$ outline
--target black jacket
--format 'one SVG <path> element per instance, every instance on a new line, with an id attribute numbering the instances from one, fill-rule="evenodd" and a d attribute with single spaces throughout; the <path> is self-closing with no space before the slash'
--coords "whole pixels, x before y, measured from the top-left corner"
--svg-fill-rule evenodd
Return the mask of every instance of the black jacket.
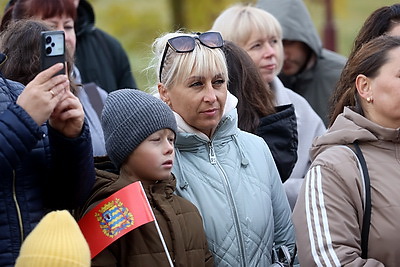
<path id="1" fill-rule="evenodd" d="M 105 90 L 109 92 L 119 89 L 126 88 L 137 88 L 131 69 L 128 57 L 119 41 L 105 32 L 95 27 L 95 17 L 91 4 L 86 0 L 80 0 L 77 12 L 78 19 L 75 24 L 76 35 L 77 37 L 75 59 L 76 57 L 76 64 L 80 72 L 82 79 L 82 83 L 86 83 L 93 82 Z"/>
<path id="2" fill-rule="evenodd" d="M 268 145 L 274 159 L 282 181 L 285 182 L 289 177 L 297 160 L 297 156 L 298 138 L 296 117 L 293 104 L 285 105 L 276 107 L 276 113 L 267 116 L 260 119 L 260 123 L 256 131 L 256 134 L 264 139 Z"/>

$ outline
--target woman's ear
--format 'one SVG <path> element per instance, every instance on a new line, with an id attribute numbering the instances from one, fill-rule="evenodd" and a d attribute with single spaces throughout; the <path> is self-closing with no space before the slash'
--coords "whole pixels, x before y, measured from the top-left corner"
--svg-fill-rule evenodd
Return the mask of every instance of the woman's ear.
<path id="1" fill-rule="evenodd" d="M 362 74 L 359 74 L 356 78 L 355 84 L 359 95 L 364 99 L 367 100 L 367 99 L 371 99 L 372 97 L 371 80 L 369 78 Z"/>
<path id="2" fill-rule="evenodd" d="M 168 91 L 164 84 L 162 83 L 158 83 L 158 90 L 160 97 L 160 99 L 168 105 L 170 106 L 170 101 Z"/>

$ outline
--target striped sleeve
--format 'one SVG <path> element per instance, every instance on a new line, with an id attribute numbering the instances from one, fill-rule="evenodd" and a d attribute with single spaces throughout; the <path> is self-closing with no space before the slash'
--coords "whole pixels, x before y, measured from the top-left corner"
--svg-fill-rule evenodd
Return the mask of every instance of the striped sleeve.
<path id="1" fill-rule="evenodd" d="M 368 266 L 367 261 L 361 258 L 360 237 L 361 236 L 360 229 L 363 211 L 363 203 L 362 194 L 363 188 L 360 182 L 360 174 L 355 161 L 342 158 L 339 162 L 334 159 L 328 157 L 328 161 L 323 162 L 321 160 L 314 162 L 306 176 L 293 213 L 293 222 L 295 226 L 298 249 L 298 255 L 301 266 Z"/>
<path id="2" fill-rule="evenodd" d="M 316 266 L 341 266 L 340 262 L 337 255 L 332 246 L 332 239 L 329 227 L 329 222 L 325 205 L 324 195 L 322 185 L 321 166 L 317 166 L 312 168 L 311 168 L 306 177 L 304 191 L 304 201 L 306 217 L 306 222 L 308 230 L 308 237 L 310 244 L 312 257 L 315 262 Z"/>

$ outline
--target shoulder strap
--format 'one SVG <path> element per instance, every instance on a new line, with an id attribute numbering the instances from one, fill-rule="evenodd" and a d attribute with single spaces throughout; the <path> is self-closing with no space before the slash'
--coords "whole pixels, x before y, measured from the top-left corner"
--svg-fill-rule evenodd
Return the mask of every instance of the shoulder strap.
<path id="1" fill-rule="evenodd" d="M 103 103 L 100 94 L 97 89 L 97 85 L 94 83 L 93 82 L 89 83 L 83 84 L 84 89 L 89 98 L 89 100 L 99 119 L 101 118 L 101 115 L 104 103 L 103 105 Z"/>
<path id="2" fill-rule="evenodd" d="M 368 240 L 370 227 L 371 213 L 371 198 L 370 179 L 365 159 L 361 150 L 358 144 L 358 139 L 353 144 L 355 148 L 355 153 L 362 167 L 362 171 L 364 176 L 365 188 L 365 205 L 364 212 L 362 229 L 361 238 L 361 248 L 362 252 L 361 257 L 366 260 L 368 252 Z"/>

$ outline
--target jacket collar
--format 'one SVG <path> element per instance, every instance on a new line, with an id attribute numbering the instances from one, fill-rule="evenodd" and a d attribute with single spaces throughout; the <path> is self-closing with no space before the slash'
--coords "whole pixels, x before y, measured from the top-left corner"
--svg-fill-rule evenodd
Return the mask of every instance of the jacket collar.
<path id="1" fill-rule="evenodd" d="M 392 149 L 394 144 L 400 144 L 400 128 L 396 129 L 386 128 L 379 125 L 371 121 L 354 111 L 352 107 L 345 107 L 343 113 L 339 114 L 332 126 L 327 131 L 324 135 L 315 138 L 312 146 L 310 152 L 312 159 L 329 147 L 335 145 L 347 145 L 352 143 L 356 140 L 359 140 L 360 142 L 379 143 L 383 146 L 387 147 L 387 149 Z"/>

